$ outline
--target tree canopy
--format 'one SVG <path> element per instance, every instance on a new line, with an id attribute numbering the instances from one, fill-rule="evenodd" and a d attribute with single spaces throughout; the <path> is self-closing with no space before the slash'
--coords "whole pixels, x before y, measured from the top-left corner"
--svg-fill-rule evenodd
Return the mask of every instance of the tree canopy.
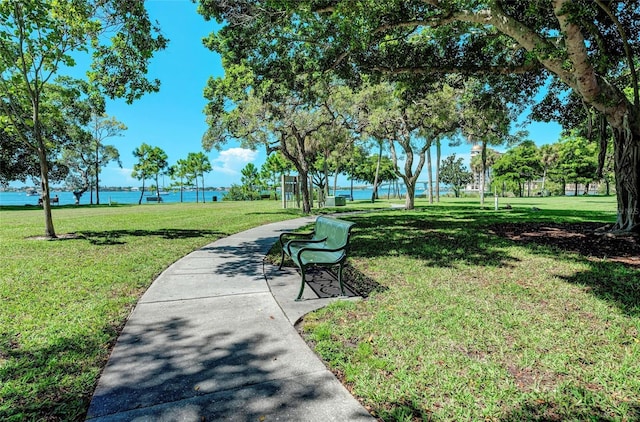
<path id="1" fill-rule="evenodd" d="M 590 110 L 602 116 L 613 132 L 618 211 L 617 230 L 640 231 L 640 100 L 636 67 L 640 50 L 640 9 L 638 0 L 463 0 L 453 1 L 431 0 L 336 0 L 330 1 L 304 0 L 201 0 L 199 10 L 204 16 L 226 23 L 221 30 L 207 39 L 207 45 L 222 55 L 225 66 L 234 63 L 249 67 L 258 79 L 273 88 L 273 80 L 295 87 L 298 74 L 331 71 L 352 83 L 360 83 L 363 74 L 382 75 L 404 81 L 416 87 L 450 74 L 477 77 L 497 91 L 508 102 L 534 101 L 535 94 L 550 82 L 549 103 L 562 104 L 572 93 Z M 633 92 L 629 99 L 624 92 L 629 86 Z"/>

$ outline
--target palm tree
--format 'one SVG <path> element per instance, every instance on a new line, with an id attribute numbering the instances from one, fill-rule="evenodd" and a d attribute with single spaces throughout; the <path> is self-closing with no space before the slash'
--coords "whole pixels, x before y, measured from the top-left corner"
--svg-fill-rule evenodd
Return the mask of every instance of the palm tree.
<path id="1" fill-rule="evenodd" d="M 212 169 L 209 159 L 202 151 L 197 153 L 189 153 L 187 157 L 188 168 L 190 173 L 193 175 L 196 182 L 196 202 L 198 202 L 198 177 L 202 178 L 201 179 L 202 185 L 203 204 L 205 200 L 204 174 L 210 172 Z"/>

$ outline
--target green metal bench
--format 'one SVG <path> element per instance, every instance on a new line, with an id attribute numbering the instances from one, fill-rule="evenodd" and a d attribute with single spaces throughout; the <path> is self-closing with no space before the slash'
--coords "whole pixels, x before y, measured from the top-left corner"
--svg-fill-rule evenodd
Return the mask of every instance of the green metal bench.
<path id="1" fill-rule="evenodd" d="M 301 271 L 301 287 L 296 301 L 301 300 L 305 284 L 305 272 L 307 268 L 314 266 L 332 267 L 338 265 L 338 279 L 342 295 L 345 295 L 342 277 L 343 268 L 346 260 L 351 230 L 355 223 L 319 215 L 316 220 L 314 230 L 308 233 L 294 233 L 290 232 L 282 233 L 279 239 L 282 249 L 281 263 L 278 269 L 281 270 L 287 254 Z M 299 239 L 287 239 L 291 237 L 296 237 Z"/>

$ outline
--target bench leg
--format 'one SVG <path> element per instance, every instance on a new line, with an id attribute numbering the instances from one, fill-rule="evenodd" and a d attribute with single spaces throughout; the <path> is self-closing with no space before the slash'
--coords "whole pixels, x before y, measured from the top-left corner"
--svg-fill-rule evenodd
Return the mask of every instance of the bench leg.
<path id="1" fill-rule="evenodd" d="M 341 292 L 342 296 L 346 296 L 344 289 L 344 287 L 342 277 L 344 263 L 342 261 L 339 265 L 338 274 L 338 279 Z"/>
<path id="2" fill-rule="evenodd" d="M 280 264 L 278 268 L 278 270 L 281 270 L 284 262 L 285 256 L 284 246 L 282 247 L 281 256 L 281 260 Z"/>
<path id="3" fill-rule="evenodd" d="M 301 301 L 305 285 L 305 267 L 303 266 L 300 267 L 301 275 L 301 287 L 298 295 L 295 301 Z"/>

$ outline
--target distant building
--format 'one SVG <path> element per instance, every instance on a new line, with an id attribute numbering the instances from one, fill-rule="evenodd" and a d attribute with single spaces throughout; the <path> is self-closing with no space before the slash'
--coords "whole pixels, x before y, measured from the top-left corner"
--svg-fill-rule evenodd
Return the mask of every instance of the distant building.
<path id="1" fill-rule="evenodd" d="M 482 145 L 474 144 L 471 149 L 469 167 L 472 173 L 473 178 L 471 183 L 466 186 L 466 191 L 471 192 L 479 192 L 483 175 L 479 172 L 474 171 L 473 167 L 472 167 L 471 163 L 474 157 L 480 155 L 482 152 Z"/>

